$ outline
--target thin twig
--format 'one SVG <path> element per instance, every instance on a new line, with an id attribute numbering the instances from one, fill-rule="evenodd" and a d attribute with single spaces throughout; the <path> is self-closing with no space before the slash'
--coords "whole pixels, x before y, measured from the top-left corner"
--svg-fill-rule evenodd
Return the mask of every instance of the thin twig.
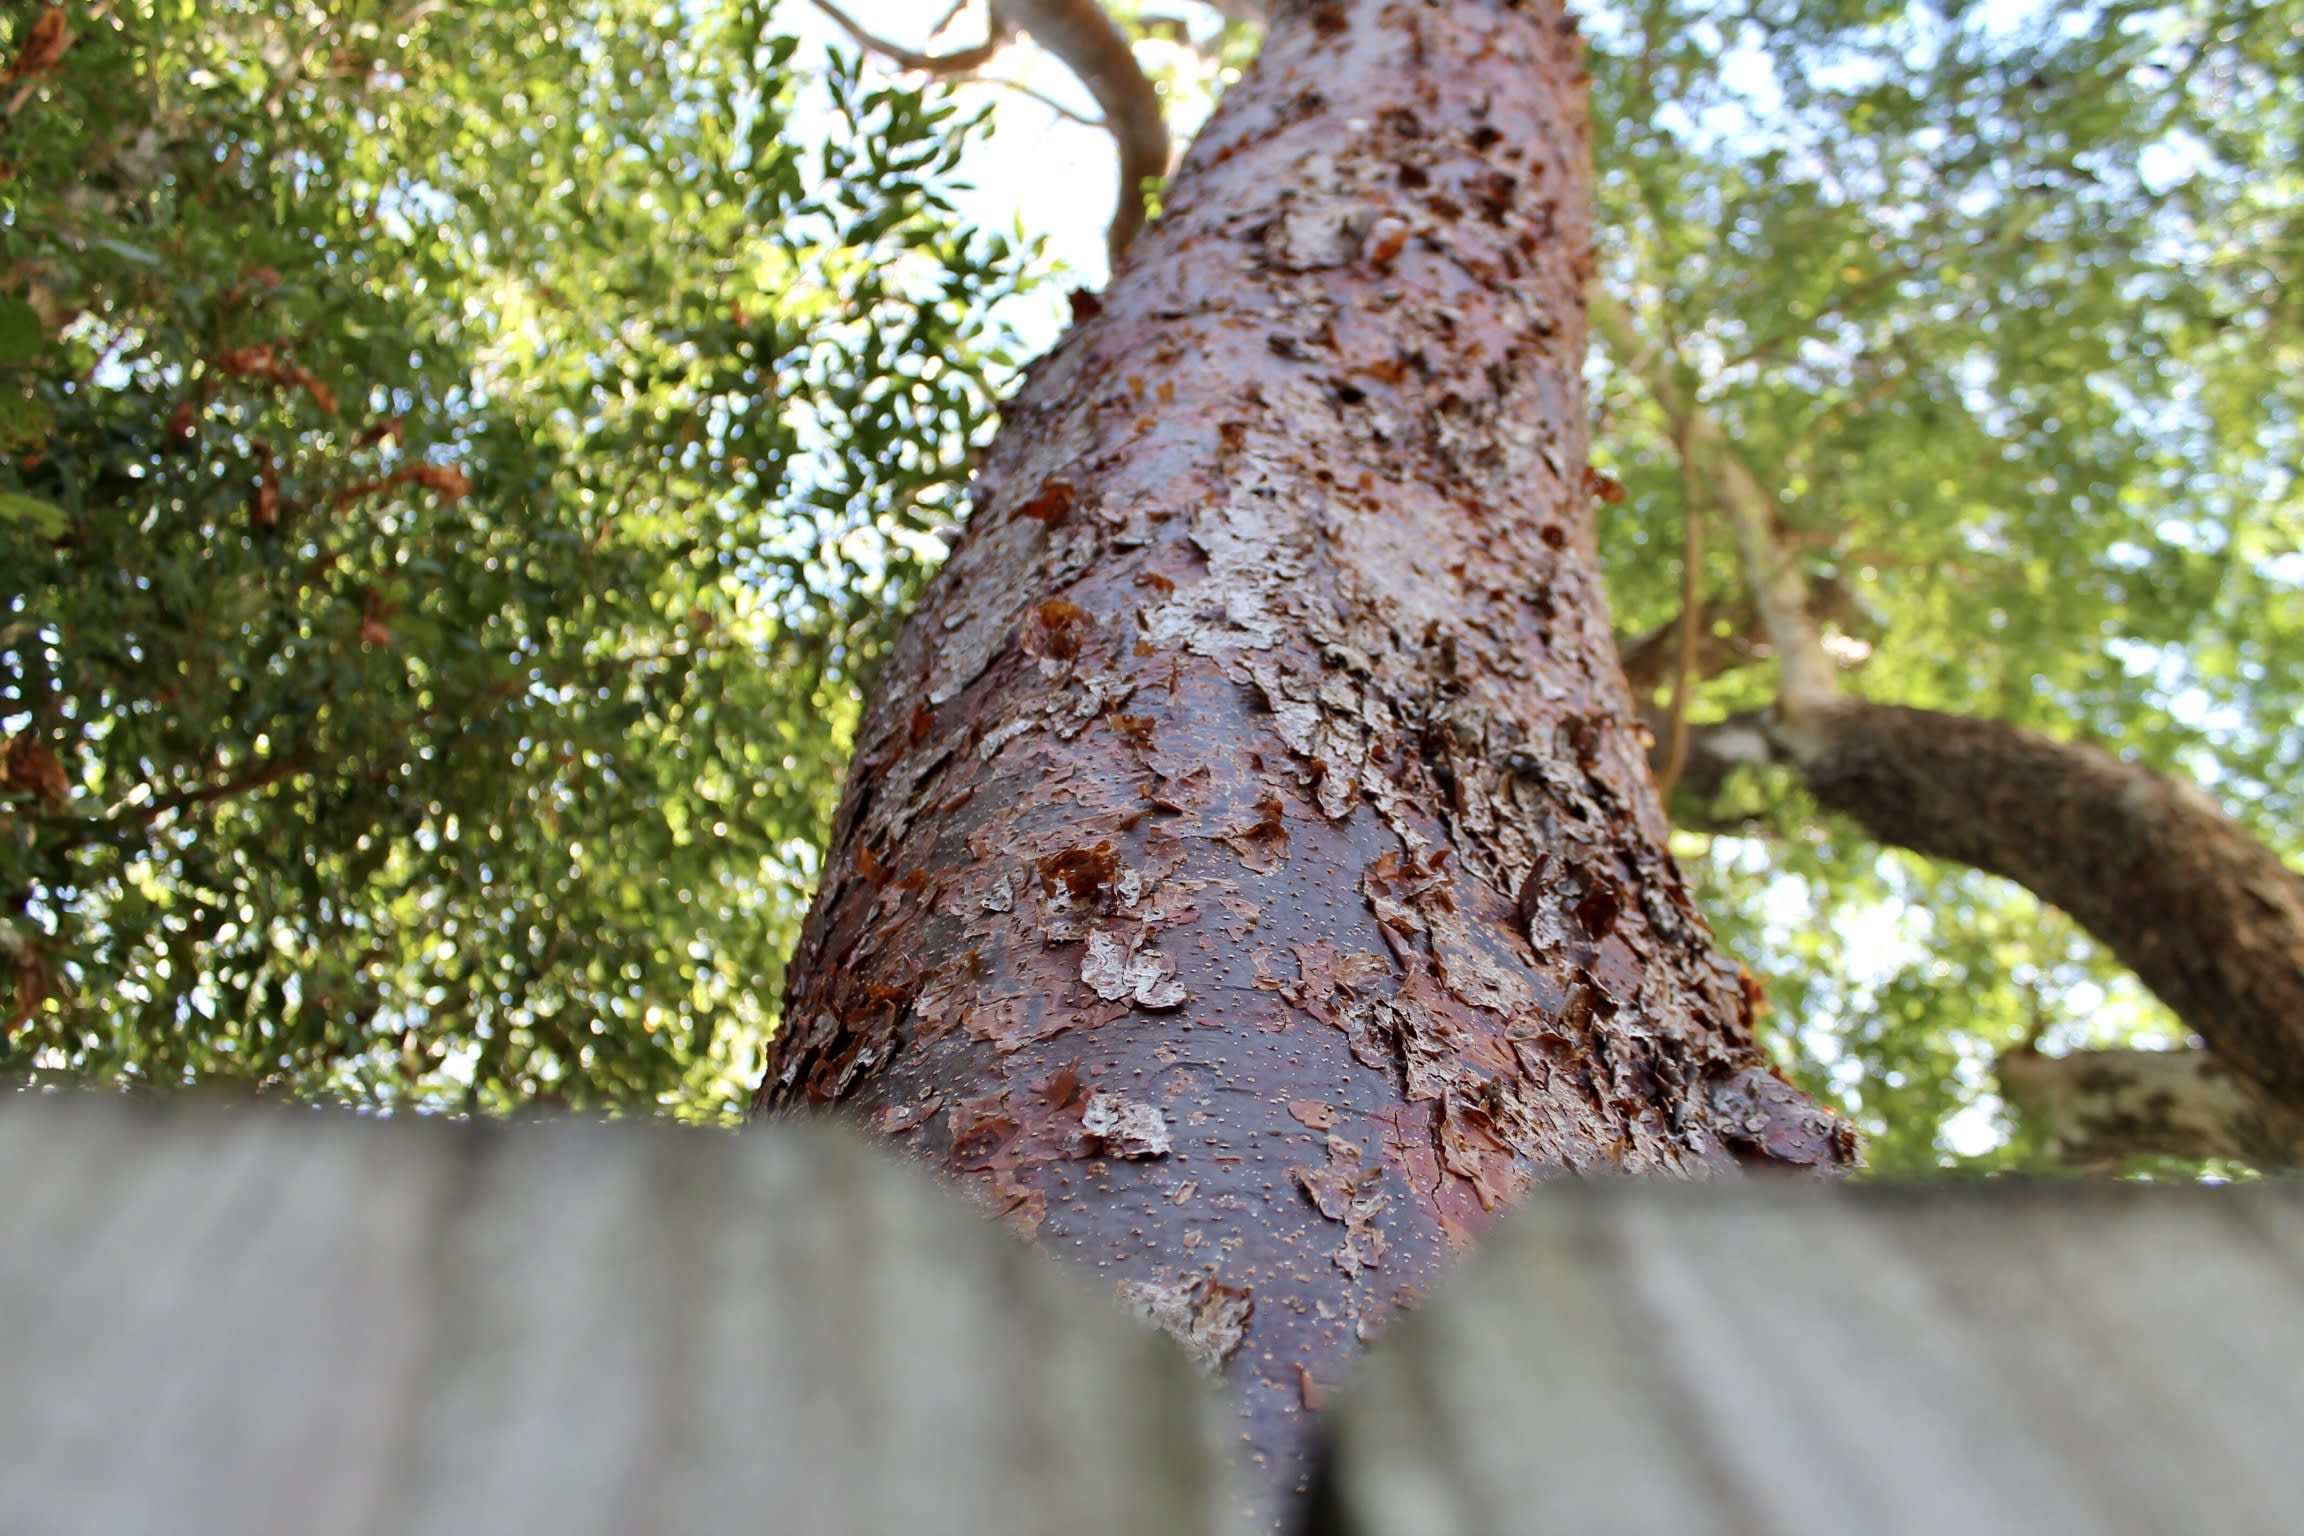
<path id="1" fill-rule="evenodd" d="M 970 83 L 998 87 L 1011 91 L 1035 101 L 1065 119 L 1085 127 L 1106 131 L 1110 125 L 1102 118 L 1083 114 L 1022 81 L 1004 77 L 983 75 L 974 77 Z"/>
<path id="2" fill-rule="evenodd" d="M 293 754 L 221 784 L 162 797 L 135 810 L 135 819 L 149 823 L 170 812 L 232 798 L 272 784 L 313 767 L 313 759 L 307 754 Z"/>
<path id="3" fill-rule="evenodd" d="M 1617 362 L 1643 384 L 1657 408 L 1695 451 L 1692 455 L 1709 498 L 1720 509 L 1735 536 L 1749 585 L 1780 668 L 1779 705 L 1789 719 L 1833 708 L 1839 696 L 1834 666 L 1808 605 L 1808 582 L 1796 555 L 1778 529 L 1776 498 L 1758 481 L 1728 439 L 1723 425 L 1674 374 L 1671 362 L 1643 337 L 1627 309 L 1597 284 L 1589 292 L 1591 320 Z"/>
<path id="4" fill-rule="evenodd" d="M 170 813 L 237 797 L 312 769 L 316 761 L 307 754 L 293 754 L 218 785 L 158 797 L 139 806 L 123 802 L 112 807 L 99 819 L 82 820 L 69 832 L 47 845 L 43 851 L 50 856 L 63 856 L 100 840 L 117 839 L 133 827 L 149 825 Z"/>
<path id="5" fill-rule="evenodd" d="M 1666 759 L 1657 777 L 1659 799 L 1667 806 L 1686 765 L 1689 741 L 1689 711 L 1702 621 L 1701 584 L 1703 491 L 1696 463 L 1692 430 L 1684 419 L 1676 432 L 1683 502 L 1682 597 L 1677 663 L 1669 700 Z"/>
<path id="6" fill-rule="evenodd" d="M 900 68 L 940 78 L 969 74 L 989 61 L 1004 46 L 1007 38 L 996 16 L 991 19 L 985 43 L 939 56 L 909 50 L 872 34 L 830 0 L 812 0 L 815 5 L 846 32 L 860 46 L 883 57 Z"/>
<path id="7" fill-rule="evenodd" d="M 1108 250 L 1115 266 L 1146 222 L 1146 186 L 1163 182 L 1169 171 L 1173 145 L 1164 123 L 1160 96 L 1134 56 L 1130 40 L 1097 0 L 998 0 L 992 9 L 1002 25 L 1017 29 L 1065 65 L 1083 85 L 1102 112 L 1119 157 L 1118 201 L 1107 235 Z"/>

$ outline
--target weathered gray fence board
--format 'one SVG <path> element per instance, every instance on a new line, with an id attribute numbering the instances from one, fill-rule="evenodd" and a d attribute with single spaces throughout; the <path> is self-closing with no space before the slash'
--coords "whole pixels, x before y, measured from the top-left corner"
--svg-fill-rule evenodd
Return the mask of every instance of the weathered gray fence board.
<path id="1" fill-rule="evenodd" d="M 1131 1324 L 1085 1283 L 977 1220 L 948 1195 L 847 1138 L 787 1127 L 741 1137 L 636 1126 L 458 1127 L 271 1112 L 141 1112 L 90 1101 L 0 1104 L 0 1531 L 85 1536 L 125 1533 L 548 1532 L 1195 1532 L 1223 1528 L 1218 1408 L 1171 1342 Z"/>
<path id="2" fill-rule="evenodd" d="M 484 1532 L 1197 1533 L 1228 1528 L 1221 1410 L 1169 1341 L 1131 1325 L 1089 1283 L 982 1224 L 957 1200 L 851 1138 L 781 1126 L 739 1138 L 640 1126 L 481 1127 L 21 1100 L 0 1104 L 0 1533 L 70 1536 Z M 1913 1190 L 1813 1186 L 1548 1186 L 1344 1382 L 1332 1414 L 1326 1529 L 1397 1536 L 1515 1533 L 2292 1532 L 2304 1522 L 2304 1191 L 1968 1186 Z"/>
<path id="3" fill-rule="evenodd" d="M 1825 1189 L 1756 1186 L 1550 1188 L 1373 1353 L 1342 1394 L 1324 1523 L 1332 1530 L 1400 1536 L 1527 1532 L 1787 1533 L 2298 1532 L 2304 1517 L 2304 1198 L 2284 1186 L 2217 1191 L 2055 1186 Z"/>

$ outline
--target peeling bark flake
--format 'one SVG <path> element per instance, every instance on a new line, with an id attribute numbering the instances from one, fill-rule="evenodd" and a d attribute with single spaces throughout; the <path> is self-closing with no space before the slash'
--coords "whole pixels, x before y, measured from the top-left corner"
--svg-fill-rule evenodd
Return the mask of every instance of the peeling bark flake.
<path id="1" fill-rule="evenodd" d="M 1212 1268 L 1196 1275 L 1121 1282 L 1119 1289 L 1122 1300 L 1137 1315 L 1176 1338 L 1190 1358 L 1211 1374 L 1216 1374 L 1244 1340 L 1255 1306 L 1250 1289 L 1223 1284 Z"/>
<path id="2" fill-rule="evenodd" d="M 1082 1119 L 1082 1128 L 1087 1137 L 1114 1156 L 1130 1159 L 1165 1158 L 1173 1151 L 1170 1135 L 1161 1114 L 1155 1107 L 1108 1093 L 1096 1093 L 1089 1097 Z"/>

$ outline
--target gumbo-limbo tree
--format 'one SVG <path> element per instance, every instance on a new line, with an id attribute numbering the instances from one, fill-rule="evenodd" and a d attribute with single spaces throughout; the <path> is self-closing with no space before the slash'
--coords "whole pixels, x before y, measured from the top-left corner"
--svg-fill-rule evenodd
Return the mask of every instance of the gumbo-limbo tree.
<path id="1" fill-rule="evenodd" d="M 1593 270 L 1581 47 L 1565 13 L 1544 3 L 1400 7 L 1375 1 L 1287 9 L 1194 146 L 1108 288 L 1018 389 L 976 477 L 970 523 L 879 672 L 759 1098 L 762 1108 L 840 1105 L 980 1191 L 1021 1234 L 1103 1270 L 1236 1387 L 1253 1460 L 1292 1473 L 1292 1426 L 1362 1338 L 1541 1172 L 1846 1168 L 1855 1136 L 1786 1082 L 1753 1036 L 1754 988 L 1714 946 L 1676 869 L 1605 612 L 1586 482 L 1583 289 Z"/>
<path id="2" fill-rule="evenodd" d="M 799 42 L 756 6 L 349 4 L 306 15 L 250 4 L 39 6 L 6 20 L 0 302 L 7 595 L 1 1065 L 21 1080 L 240 1081 L 270 1092 L 486 1111 L 545 1101 L 732 1118 L 751 1089 L 866 683 L 899 615 L 963 517 L 970 458 L 1011 375 L 1008 315 L 1044 344 L 1064 303 L 1015 244 L 970 231 L 956 181 L 1000 165 L 952 101 L 1101 115 L 1120 185 L 1142 189 L 1168 160 L 1162 118 L 1187 123 L 1253 51 L 1264 9 L 1004 4 L 895 43 L 848 17 L 880 62 Z M 2279 1005 L 2218 947 L 2181 879 L 2122 902 L 2158 844 L 2094 823 L 2115 873 L 2082 881 L 2134 929 L 2128 940 L 1994 850 L 1934 845 L 2042 889 L 1890 852 L 1818 803 L 1788 735 L 1757 730 L 1791 654 L 1850 696 L 2104 742 L 2137 766 L 2196 774 L 2264 855 L 2293 857 L 2294 667 L 2294 16 L 2284 7 L 2106 6 L 2030 14 L 1806 3 L 1729 13 L 1689 4 L 1586 10 L 1595 165 L 1597 534 L 1623 661 L 1698 898 L 1729 950 L 1768 977 L 1770 1048 L 1864 1128 L 1872 1168 L 2289 1158 L 2278 1107 L 2232 1069 Z M 1770 533 L 1814 623 L 1762 623 Z M 2173 991 L 2132 940 L 2165 931 L 2211 985 Z M 981 73 L 1015 89 L 922 95 L 911 83 Z M 2280 881 L 2262 864 L 2225 887 L 2250 913 Z M 1152 208 L 1120 197 L 1119 239 Z"/>
<path id="3" fill-rule="evenodd" d="M 1251 1456 L 1287 1481 L 1294 1423 L 1356 1341 L 1530 1182 L 1553 1170 L 1842 1169 L 1854 1136 L 1778 1074 L 1755 1038 L 1756 988 L 1717 949 L 1672 861 L 1649 746 L 1668 787 L 1727 760 L 1776 758 L 1877 839 L 2006 875 L 2069 912 L 2198 1030 L 2239 1085 L 2241 1140 L 2268 1154 L 2295 1102 L 2304 881 L 2198 792 L 2138 766 L 1995 721 L 1859 700 L 1843 688 L 1791 521 L 1707 405 L 1687 359 L 1660 354 L 1605 285 L 1594 243 L 1583 51 L 1572 19 L 1543 4 L 1368 4 L 1277 6 L 1257 59 L 1196 138 L 1141 236 L 1124 179 L 1114 281 L 1026 376 L 974 481 L 971 523 L 879 672 L 757 1106 L 843 1108 L 976 1190 L 1019 1231 L 1101 1269 L 1232 1384 Z M 1586 464 L 1585 295 L 1596 287 L 1613 359 L 1667 428 L 1678 461 L 1682 544 L 1669 707 L 1644 720 L 1607 618 L 1592 507 L 1624 490 Z M 1689 715 L 1709 625 L 1699 537 L 1708 517 L 1732 534 L 1755 646 L 1778 663 L 1770 706 L 1699 730 Z M 898 60 L 940 70 L 977 53 Z"/>
<path id="4" fill-rule="evenodd" d="M 735 1119 L 746 1104 L 842 1111 L 976 1191 L 1013 1227 L 1103 1273 L 1235 1386 L 1251 1453 L 1292 1480 L 1294 1427 L 1356 1343 L 1530 1181 L 1565 1171 L 1818 1171 L 1898 1169 L 2064 1162 L 2188 1173 L 2293 1162 L 2304 1099 L 2296 785 L 2304 688 L 2298 393 L 2304 17 L 2292 2 L 1996 7 L 1813 0 L 1417 4 L 999 0 L 942 19 L 750 3 L 105 0 L 0 17 L 0 1066 L 15 1082 L 201 1083 L 379 1105 L 502 1113 L 539 1102 Z M 976 228 L 960 185 L 1015 150 L 984 127 L 1044 108 L 999 77 L 1108 135 L 1110 284 L 1051 283 L 1033 244 Z M 1070 327 L 1020 376 L 1013 332 Z M 1220 97 L 1172 175 L 1168 134 Z"/>

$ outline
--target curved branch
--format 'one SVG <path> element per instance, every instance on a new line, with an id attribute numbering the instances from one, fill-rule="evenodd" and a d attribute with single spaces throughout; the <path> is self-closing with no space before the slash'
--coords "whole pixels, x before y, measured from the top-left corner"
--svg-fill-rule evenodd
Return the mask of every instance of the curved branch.
<path id="1" fill-rule="evenodd" d="M 1116 210 L 1108 230 L 1108 247 L 1115 265 L 1145 224 L 1145 191 L 1167 177 L 1172 151 L 1157 92 L 1138 64 L 1127 38 L 1095 0 L 990 0 L 995 23 L 1022 31 L 1072 71 L 1096 102 L 1118 150 L 1120 187 Z"/>
<path id="2" fill-rule="evenodd" d="M 1778 760 L 1796 767 L 1821 805 L 1849 816 L 1877 841 L 2005 876 L 2065 912 L 2176 1013 L 2232 1073 L 2266 1124 L 2304 1118 L 2304 878 L 2234 823 L 2198 788 L 2084 744 L 2062 742 L 1999 722 L 1845 699 L 1787 732 L 1779 721 L 1749 715 L 1694 730 L 1686 780 L 1697 796 L 1713 791 L 1737 763 Z"/>
<path id="3" fill-rule="evenodd" d="M 972 78 L 1028 94 L 1073 121 L 1109 131 L 1118 150 L 1120 191 L 1106 239 L 1114 266 L 1144 226 L 1147 190 L 1167 177 L 1172 151 L 1157 92 L 1135 59 L 1129 40 L 1095 0 L 989 0 L 989 32 L 984 44 L 936 56 L 908 49 L 868 31 L 831 0 L 812 1 L 862 47 L 905 69 L 945 80 Z M 1016 82 L 977 74 L 1019 31 L 1058 60 L 1079 79 L 1104 115 L 1098 123 Z"/>
<path id="4" fill-rule="evenodd" d="M 2010 879 L 2067 912 L 2196 1032 L 2243 1083 L 2263 1116 L 2304 1115 L 2304 878 L 2236 825 L 2198 788 L 2088 746 L 2061 742 L 1999 722 L 1861 701 L 1841 694 L 1808 602 L 1805 578 L 1776 527 L 1775 503 L 1729 444 L 1723 428 L 1642 339 L 1626 309 L 1594 284 L 1590 314 L 1618 363 L 1642 382 L 1679 437 L 1697 446 L 1707 488 L 1734 530 L 1762 627 L 1783 668 L 1777 705 L 1760 722 L 1731 722 L 1686 765 L 1691 780 L 1717 783 L 1727 766 L 1758 752 L 1791 760 L 1821 804 L 1849 815 L 1883 843 L 1966 864 Z"/>
<path id="5" fill-rule="evenodd" d="M 883 57 L 898 68 L 945 79 L 971 74 L 993 58 L 1007 42 L 1007 34 L 996 7 L 993 12 L 985 43 L 938 56 L 912 51 L 869 32 L 831 0 L 812 0 L 815 5 L 849 35 L 860 47 Z"/>
<path id="6" fill-rule="evenodd" d="M 2234 823 L 2198 788 L 2088 746 L 2057 741 L 2001 723 L 1891 706 L 1849 702 L 1809 725 L 1792 751 L 1819 802 L 1853 816 L 1879 840 L 2002 874 L 2063 909 L 2128 967 L 2240 1074 L 2283 1104 L 2304 1106 L 2304 880 Z"/>
<path id="7" fill-rule="evenodd" d="M 2046 1130 L 2050 1155 L 2084 1170 L 2114 1172 L 2131 1157 L 2230 1158 L 2264 1167 L 2293 1167 L 2304 1162 L 2304 1116 L 2269 1113 L 2219 1058 L 2204 1050 L 2106 1049 L 2051 1056 L 2019 1048 L 2002 1054 L 1997 1067 L 2001 1096 Z"/>

